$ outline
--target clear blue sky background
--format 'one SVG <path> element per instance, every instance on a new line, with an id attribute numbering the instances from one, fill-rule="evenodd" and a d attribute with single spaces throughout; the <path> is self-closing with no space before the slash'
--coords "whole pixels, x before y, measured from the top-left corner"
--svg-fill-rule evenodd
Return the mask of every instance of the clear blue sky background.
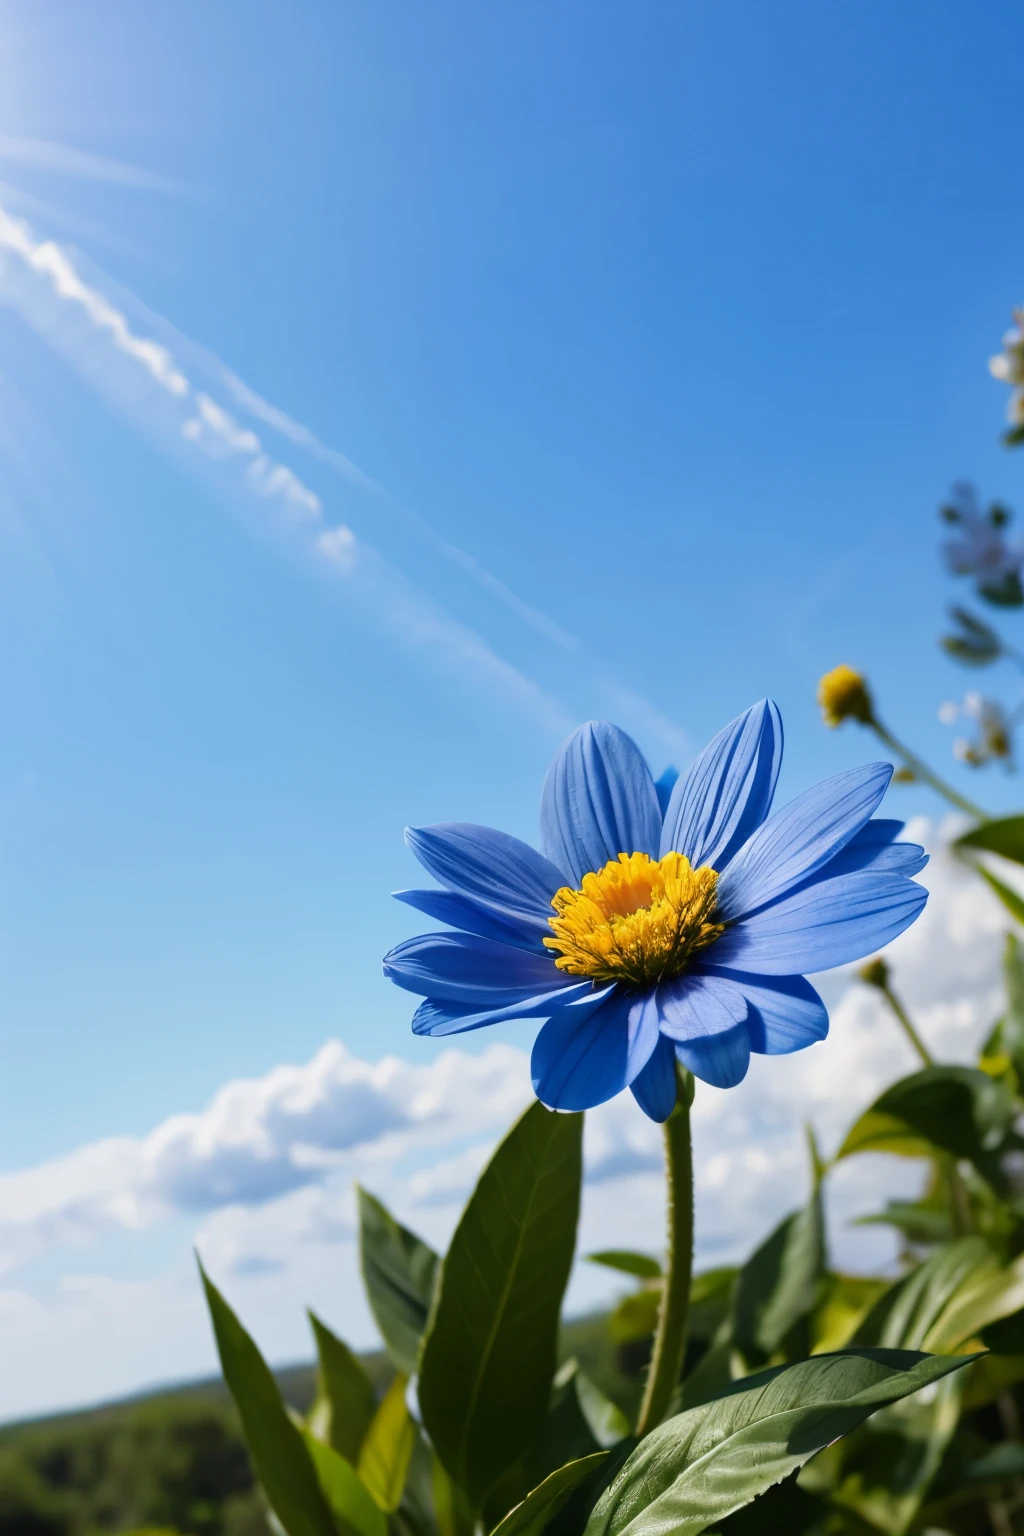
<path id="1" fill-rule="evenodd" d="M 933 648 L 953 586 L 938 567 L 935 507 L 954 478 L 975 478 L 985 495 L 1020 501 L 1024 461 L 998 446 L 1006 393 L 985 371 L 1023 286 L 1019 85 L 1024 15 L 1011 3 L 575 3 L 347 3 L 126 5 L 119 0 L 0 3 L 0 136 L 58 144 L 140 169 L 178 189 L 160 190 L 0 157 L 0 203 L 83 255 L 362 469 L 583 644 L 587 666 L 567 660 L 415 534 L 393 504 L 334 488 L 337 514 L 580 719 L 593 711 L 596 673 L 613 675 L 679 724 L 692 749 L 765 692 L 783 707 L 789 744 L 786 791 L 876 752 L 864 734 L 824 732 L 813 701 L 818 673 L 844 658 L 866 667 L 894 725 L 943 762 L 951 744 L 935 708 L 970 685 Z M 409 1002 L 381 980 L 380 954 L 417 924 L 386 893 L 415 879 L 400 833 L 405 822 L 480 819 L 533 839 L 541 778 L 558 736 L 542 722 L 421 667 L 346 610 L 343 598 L 258 538 L 93 394 L 11 311 L 0 308 L 0 831 L 0 1167 L 13 1168 L 201 1104 L 224 1080 L 307 1057 L 331 1033 L 365 1056 L 431 1050 L 408 1035 Z M 995 807 L 1013 805 L 1020 782 L 950 771 Z M 923 791 L 893 792 L 907 812 L 938 808 Z M 664 742 L 636 732 L 660 770 Z"/>

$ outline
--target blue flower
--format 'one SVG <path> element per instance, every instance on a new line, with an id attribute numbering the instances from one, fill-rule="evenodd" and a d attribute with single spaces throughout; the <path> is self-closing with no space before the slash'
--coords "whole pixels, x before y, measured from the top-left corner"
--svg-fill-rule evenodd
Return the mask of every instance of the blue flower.
<path id="1" fill-rule="evenodd" d="M 734 1087 L 746 1074 L 751 1051 L 785 1055 L 826 1036 L 827 1009 L 804 975 L 861 959 L 901 933 L 921 912 L 928 893 L 911 878 L 927 863 L 922 848 L 896 840 L 903 823 L 872 818 L 890 781 L 892 766 L 880 762 L 835 775 L 770 815 L 782 754 L 782 723 L 776 705 L 762 700 L 718 734 L 684 778 L 656 785 L 636 744 L 615 725 L 591 722 L 577 730 L 559 752 L 543 785 L 540 852 L 499 830 L 458 823 L 406 830 L 410 847 L 441 888 L 398 892 L 397 898 L 456 930 L 426 934 L 396 946 L 383 961 L 386 976 L 424 999 L 412 1021 L 417 1034 L 443 1036 L 519 1018 L 546 1019 L 533 1046 L 532 1073 L 536 1096 L 551 1108 L 578 1111 L 603 1103 L 627 1087 L 650 1118 L 664 1121 L 675 1103 L 675 1060 L 716 1087 Z"/>

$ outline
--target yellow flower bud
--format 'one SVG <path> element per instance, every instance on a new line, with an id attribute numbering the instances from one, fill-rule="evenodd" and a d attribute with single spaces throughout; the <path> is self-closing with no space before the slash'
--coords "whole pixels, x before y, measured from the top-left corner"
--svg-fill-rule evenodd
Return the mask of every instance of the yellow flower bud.
<path id="1" fill-rule="evenodd" d="M 882 989 L 887 988 L 889 972 L 885 961 L 879 956 L 859 968 L 857 974 L 860 980 L 869 985 Z"/>
<path id="2" fill-rule="evenodd" d="M 818 686 L 817 697 L 826 725 L 833 729 L 848 718 L 854 718 L 865 725 L 873 722 L 873 708 L 866 681 L 860 672 L 845 664 L 841 664 L 822 676 Z"/>

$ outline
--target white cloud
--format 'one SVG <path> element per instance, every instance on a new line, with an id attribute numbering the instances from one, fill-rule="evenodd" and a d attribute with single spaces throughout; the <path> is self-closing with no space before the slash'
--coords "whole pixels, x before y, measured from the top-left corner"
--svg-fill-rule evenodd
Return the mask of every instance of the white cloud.
<path id="1" fill-rule="evenodd" d="M 112 286 L 97 276 L 84 278 L 84 263 L 50 240 L 36 240 L 27 224 L 0 208 L 0 299 L 8 303 L 101 394 L 193 472 L 203 475 L 221 494 L 250 507 L 265 502 L 277 512 L 275 521 L 258 523 L 255 532 L 279 538 L 322 574 L 344 581 L 348 609 L 389 644 L 396 644 L 417 663 L 439 667 L 482 695 L 517 707 L 554 738 L 565 733 L 571 721 L 545 690 L 500 656 L 484 638 L 452 615 L 346 527 L 325 528 L 321 497 L 289 466 L 272 457 L 258 433 L 219 402 L 203 383 L 212 368 L 222 374 L 221 366 L 124 295 L 117 303 L 107 296 Z M 260 413 L 268 422 L 287 423 L 292 440 L 302 431 L 269 406 Z M 150 334 L 128 319 L 128 309 L 137 310 Z M 170 341 L 155 339 L 162 329 Z M 188 352 L 187 370 L 179 359 Z"/>
<path id="2" fill-rule="evenodd" d="M 415 664 L 431 666 L 470 684 L 477 694 L 513 704 L 553 737 L 565 734 L 573 722 L 550 692 L 496 652 L 479 632 L 457 619 L 352 530 L 350 516 L 330 527 L 321 494 L 266 444 L 266 429 L 275 434 L 286 457 L 300 449 L 314 480 L 324 466 L 342 479 L 341 495 L 349 500 L 360 492 L 374 521 L 385 508 L 430 548 L 470 576 L 486 593 L 563 654 L 566 686 L 583 689 L 599 713 L 609 714 L 680 761 L 689 752 L 685 735 L 672 720 L 585 653 L 578 638 L 515 593 L 469 553 L 441 536 L 425 519 L 399 502 L 348 458 L 252 390 L 218 360 L 53 240 L 37 239 L 26 222 L 0 207 L 0 299 L 10 305 L 108 401 L 140 427 L 157 445 L 231 501 L 250 510 L 265 502 L 277 512 L 277 519 L 258 518 L 252 531 L 282 540 L 314 569 L 341 585 L 348 610 L 385 643 L 398 646 Z M 549 649 L 545 659 L 545 677 L 556 675 Z"/>
<path id="3" fill-rule="evenodd" d="M 0 160 L 13 164 L 47 170 L 80 179 L 95 180 L 135 189 L 164 192 L 181 192 L 179 185 L 137 167 L 65 144 L 28 137 L 0 135 Z"/>

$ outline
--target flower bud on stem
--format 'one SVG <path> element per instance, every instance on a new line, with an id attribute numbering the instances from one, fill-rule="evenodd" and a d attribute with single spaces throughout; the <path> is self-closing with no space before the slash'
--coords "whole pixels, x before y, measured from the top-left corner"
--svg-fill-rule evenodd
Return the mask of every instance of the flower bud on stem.
<path id="1" fill-rule="evenodd" d="M 934 1059 L 907 1013 L 905 1008 L 891 987 L 889 979 L 889 968 L 880 956 L 860 967 L 858 974 L 859 979 L 882 993 L 913 1048 L 925 1067 L 934 1066 Z"/>
<path id="2" fill-rule="evenodd" d="M 690 1115 L 695 1083 L 691 1074 L 677 1065 L 677 1104 L 663 1127 L 667 1192 L 667 1256 L 661 1303 L 654 1338 L 651 1361 L 635 1433 L 642 1437 L 658 1426 L 664 1418 L 679 1381 L 685 1355 L 693 1254 L 693 1174 Z"/>

